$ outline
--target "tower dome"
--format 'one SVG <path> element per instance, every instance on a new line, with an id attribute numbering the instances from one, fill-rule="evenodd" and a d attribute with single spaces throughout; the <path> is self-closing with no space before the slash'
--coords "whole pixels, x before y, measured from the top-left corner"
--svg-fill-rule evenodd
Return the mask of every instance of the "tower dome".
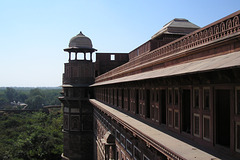
<path id="1" fill-rule="evenodd" d="M 81 52 L 85 53 L 89 52 L 91 53 L 97 50 L 92 47 L 92 41 L 81 32 L 79 34 L 71 38 L 71 39 L 69 43 L 69 48 L 64 49 L 64 51 L 66 51 L 70 53 L 70 52 L 74 52 L 76 53 Z"/>
<path id="2" fill-rule="evenodd" d="M 69 43 L 69 47 L 78 48 L 86 48 L 91 49 L 92 47 L 92 43 L 90 39 L 91 38 L 86 37 L 81 31 L 80 33 L 72 38 L 71 39 Z"/>

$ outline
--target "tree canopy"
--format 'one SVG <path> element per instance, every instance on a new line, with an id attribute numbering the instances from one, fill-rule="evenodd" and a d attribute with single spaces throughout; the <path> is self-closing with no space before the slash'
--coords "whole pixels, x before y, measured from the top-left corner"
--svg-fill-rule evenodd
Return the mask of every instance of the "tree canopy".
<path id="1" fill-rule="evenodd" d="M 60 101 L 57 99 L 59 98 L 61 89 L 59 88 L 12 88 L 8 87 L 6 88 L 0 89 L 0 108 L 3 109 L 21 109 L 24 107 L 18 106 L 16 105 L 20 103 L 24 103 L 27 105 L 27 109 L 40 109 L 44 106 L 49 105 L 60 105 Z M 16 104 L 15 106 L 13 105 Z"/>
<path id="2" fill-rule="evenodd" d="M 0 142 L 0 159 L 5 160 L 9 159 L 18 160 L 50 160 L 48 159 L 54 160 L 61 159 L 61 155 L 63 148 L 63 135 L 61 131 L 62 121 L 62 114 L 58 113 L 52 113 L 48 114 L 43 112 L 25 113 L 17 114 L 10 114 L 2 112 L 0 116 L 0 133 L 1 137 Z"/>

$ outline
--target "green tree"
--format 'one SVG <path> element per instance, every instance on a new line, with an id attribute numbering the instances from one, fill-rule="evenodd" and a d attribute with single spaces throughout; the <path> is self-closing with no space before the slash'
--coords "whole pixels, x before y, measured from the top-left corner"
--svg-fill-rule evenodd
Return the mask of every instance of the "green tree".
<path id="1" fill-rule="evenodd" d="M 17 100 L 21 102 L 25 102 L 25 100 L 29 97 L 24 93 L 21 92 L 19 93 L 18 94 Z"/>
<path id="2" fill-rule="evenodd" d="M 33 88 L 35 89 L 31 89 L 30 92 L 30 96 L 37 96 L 38 95 L 43 96 L 42 91 L 38 88 Z"/>
<path id="3" fill-rule="evenodd" d="M 7 103 L 7 99 L 4 97 L 0 97 L 0 108 L 3 108 Z"/>
<path id="4" fill-rule="evenodd" d="M 42 108 L 43 105 L 60 105 L 60 101 L 57 99 L 59 98 L 61 89 L 55 88 L 54 89 L 50 88 L 32 88 L 34 89 L 26 88 L 5 88 L 1 90 L 0 91 L 0 108 L 11 109 L 13 108 L 10 104 L 10 102 L 14 101 L 19 102 L 17 101 L 22 102 L 28 104 L 28 109 L 37 109 Z M 21 105 L 17 107 L 15 107 L 15 108 L 22 109 Z"/>
<path id="5" fill-rule="evenodd" d="M 32 109 L 41 109 L 43 107 L 44 103 L 44 98 L 40 95 L 35 95 L 37 96 L 32 96 L 27 99 L 26 102 L 27 103 L 29 107 L 27 108 Z"/>
<path id="6" fill-rule="evenodd" d="M 16 90 L 13 88 L 11 88 L 7 87 L 5 93 L 6 97 L 8 100 L 8 102 L 12 102 L 12 101 L 16 100 L 17 94 Z"/>
<path id="7" fill-rule="evenodd" d="M 0 159 L 4 160 L 8 159 L 19 160 L 50 160 L 48 159 L 55 160 L 60 159 L 60 156 L 63 151 L 63 135 L 61 131 L 62 121 L 62 114 L 55 112 L 48 114 L 41 112 L 36 112 L 32 113 L 10 114 L 0 113 L 0 133 L 1 137 L 0 142 Z"/>

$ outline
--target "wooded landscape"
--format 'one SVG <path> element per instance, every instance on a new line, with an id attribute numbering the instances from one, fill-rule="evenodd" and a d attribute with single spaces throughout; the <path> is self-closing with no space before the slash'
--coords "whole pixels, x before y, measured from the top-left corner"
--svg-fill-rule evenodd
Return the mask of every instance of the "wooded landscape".
<path id="1" fill-rule="evenodd" d="M 63 152 L 63 148 L 62 117 L 62 113 L 60 109 L 54 109 L 49 112 L 43 112 L 41 107 L 48 105 L 59 105 L 60 103 L 57 98 L 61 92 L 59 88 L 54 89 L 24 88 L 0 88 L 0 109 L 3 109 L 0 112 L 0 159 L 3 160 L 51 160 L 56 160 L 61 159 L 61 153 Z M 21 112 L 17 113 L 13 112 L 8 112 L 4 111 L 5 109 L 12 110 L 23 110 L 22 106 L 16 102 L 27 103 L 27 109 L 32 109 L 37 111 L 27 112 Z"/>
<path id="2" fill-rule="evenodd" d="M 23 104 L 23 103 L 27 105 L 26 109 L 40 109 L 44 106 L 51 105 L 60 105 L 60 101 L 57 99 L 59 98 L 61 89 L 59 88 L 11 88 L 9 87 L 5 88 L 0 88 L 0 109 L 21 109 L 25 106 L 19 104 Z"/>
<path id="3" fill-rule="evenodd" d="M 1 134 L 0 143 L 0 159 L 5 160 L 51 160 L 60 159 L 62 151 L 63 145 L 63 135 L 61 131 L 62 121 L 62 113 L 50 113 L 48 114 L 41 111 L 30 113 L 24 112 L 17 114 L 12 113 L 10 114 L 3 112 L 0 115 L 0 136 Z"/>

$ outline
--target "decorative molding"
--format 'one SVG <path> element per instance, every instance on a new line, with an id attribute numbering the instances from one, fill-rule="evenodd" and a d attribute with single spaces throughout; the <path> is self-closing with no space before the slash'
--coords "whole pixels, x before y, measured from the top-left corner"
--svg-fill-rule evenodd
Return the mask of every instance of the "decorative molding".
<path id="1" fill-rule="evenodd" d="M 237 12 L 232 14 L 213 23 L 203 28 L 197 30 L 172 42 L 169 43 L 152 51 L 148 52 L 145 52 L 128 62 L 104 74 L 97 77 L 96 79 L 96 83 L 108 80 L 122 77 L 124 73 L 124 75 L 130 75 L 135 73 L 128 73 L 131 68 L 131 70 L 141 65 L 144 69 L 143 64 L 146 64 L 150 62 L 154 62 L 154 60 L 164 57 L 169 57 L 174 55 L 177 53 L 185 51 L 208 44 L 217 40 L 220 40 L 226 38 L 231 35 L 233 35 L 239 32 L 240 32 L 240 24 L 239 19 L 240 15 L 240 11 Z"/>

